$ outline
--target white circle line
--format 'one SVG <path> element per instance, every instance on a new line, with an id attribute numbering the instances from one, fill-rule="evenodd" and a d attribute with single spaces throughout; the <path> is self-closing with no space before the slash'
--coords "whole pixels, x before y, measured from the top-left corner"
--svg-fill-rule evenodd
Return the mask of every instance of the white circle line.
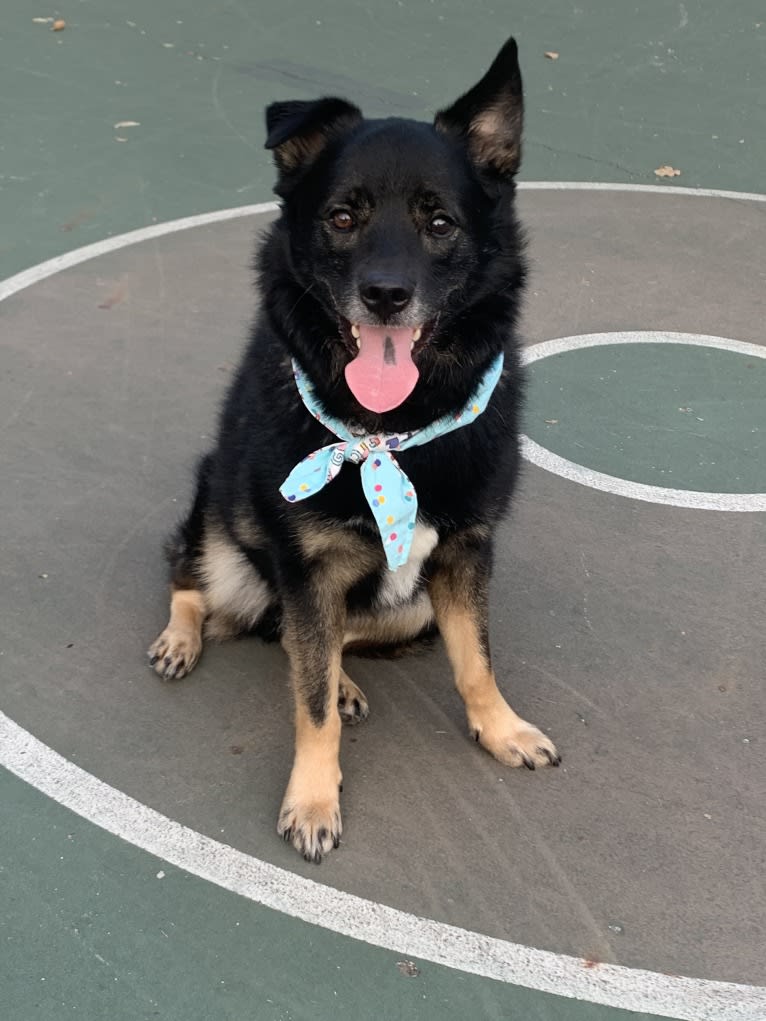
<path id="1" fill-rule="evenodd" d="M 611 332 L 575 335 L 544 341 L 526 348 L 522 350 L 522 361 L 527 365 L 547 357 L 554 355 L 590 347 L 634 344 L 655 344 L 660 343 L 717 348 L 739 354 L 766 359 L 766 347 L 729 338 L 707 335 L 667 331 L 618 331 Z"/>
<path id="2" fill-rule="evenodd" d="M 84 262 L 126 247 L 176 232 L 233 219 L 277 211 L 279 207 L 275 201 L 223 209 L 155 224 L 101 240 L 52 258 L 18 273 L 0 282 L 0 302 L 24 289 L 58 273 Z"/>
<path id="3" fill-rule="evenodd" d="M 766 988 L 679 976 L 604 964 L 592 969 L 579 959 L 505 941 L 413 915 L 317 883 L 247 855 L 177 823 L 97 779 L 56 753 L 0 711 L 0 764 L 60 804 L 111 833 L 206 880 L 286 914 L 376 946 L 410 954 L 461 971 L 533 989 L 628 1010 L 655 1012 L 680 1021 L 763 1021 L 766 1010 Z M 195 215 L 146 227 L 94 243 L 53 258 L 0 282 L 0 301 L 63 270 L 118 249 L 186 229 L 278 210 L 278 203 L 268 202 Z M 663 186 L 577 182 L 525 182 L 524 190 L 577 190 L 643 192 L 691 197 L 717 197 L 766 202 L 766 195 Z"/>
<path id="4" fill-rule="evenodd" d="M 766 510 L 766 493 L 728 493 L 681 490 L 644 484 L 603 473 L 569 460 L 544 447 L 524 434 L 521 438 L 522 457 L 545 470 L 576 483 L 629 499 L 690 509 L 730 512 L 757 512 Z M 522 350 L 522 362 L 532 364 L 544 358 L 570 351 L 593 347 L 645 343 L 660 343 L 715 348 L 748 356 L 766 359 L 766 348 L 751 343 L 713 336 L 670 332 L 635 331 L 579 335 L 553 339 Z"/>
<path id="5" fill-rule="evenodd" d="M 593 966 L 581 959 L 528 947 L 404 912 L 310 880 L 248 855 L 170 819 L 88 773 L 52 750 L 0 711 L 0 764 L 63 806 L 114 835 L 194 875 L 272 909 L 369 944 L 482 977 L 553 994 L 637 1012 L 648 1012 L 683 1021 L 762 1021 L 766 1013 L 766 988 L 658 973 L 608 964 Z"/>
<path id="6" fill-rule="evenodd" d="M 640 483 L 599 472 L 563 458 L 524 435 L 521 439 L 521 455 L 529 462 L 546 471 L 587 487 L 629 499 L 687 509 L 747 513 L 766 511 L 766 494 L 756 493 L 720 493 L 689 490 L 679 490 Z"/>
<path id="7" fill-rule="evenodd" d="M 227 208 L 152 225 L 98 241 L 55 257 L 12 276 L 0 282 L 0 301 L 52 275 L 81 263 L 124 247 L 183 230 L 246 216 L 278 211 L 279 205 L 275 201 L 258 204 Z M 646 193 L 657 196 L 719 198 L 743 201 L 766 202 L 766 194 L 739 192 L 715 189 L 698 189 L 667 185 L 663 186 L 625 183 L 600 182 L 526 181 L 519 184 L 519 189 L 526 191 L 559 191 L 576 190 L 585 191 Z"/>
<path id="8" fill-rule="evenodd" d="M 520 182 L 518 187 L 523 190 L 566 191 L 634 192 L 651 194 L 656 196 L 717 198 L 755 202 L 766 202 L 766 194 L 716 189 L 697 188 L 678 186 L 612 182 L 546 181 Z"/>

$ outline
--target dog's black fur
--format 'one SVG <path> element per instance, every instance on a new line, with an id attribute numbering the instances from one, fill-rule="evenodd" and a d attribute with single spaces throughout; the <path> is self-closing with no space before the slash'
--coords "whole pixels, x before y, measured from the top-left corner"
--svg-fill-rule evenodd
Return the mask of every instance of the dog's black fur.
<path id="1" fill-rule="evenodd" d="M 277 103 L 267 109 L 268 148 L 274 150 L 282 207 L 261 248 L 258 263 L 261 305 L 246 353 L 224 405 L 216 447 L 200 464 L 195 506 L 169 546 L 173 591 L 201 593 L 201 617 L 213 620 L 214 635 L 265 626 L 282 637 L 292 661 L 299 726 L 302 712 L 319 734 L 332 714 L 333 674 L 339 631 L 379 612 L 388 568 L 355 465 L 346 465 L 335 480 L 302 504 L 288 504 L 278 491 L 290 470 L 309 453 L 337 439 L 306 410 L 296 389 L 290 360 L 295 359 L 311 380 L 322 405 L 334 417 L 372 433 L 414 430 L 463 407 L 497 353 L 504 352 L 506 368 L 485 412 L 466 427 L 396 455 L 418 494 L 419 520 L 439 534 L 407 591 L 399 593 L 404 612 L 428 590 L 444 632 L 449 611 L 438 607 L 453 598 L 476 622 L 476 656 L 489 664 L 486 600 L 494 528 L 508 506 L 519 469 L 518 420 L 523 387 L 516 330 L 525 275 L 523 235 L 514 212 L 514 175 L 520 162 L 522 95 L 515 43 L 510 39 L 480 83 L 430 124 L 401 119 L 365 120 L 355 106 L 341 99 Z M 360 405 L 344 379 L 344 369 L 357 352 L 349 327 L 363 317 L 374 324 L 423 329 L 412 355 L 421 375 L 412 393 L 398 407 L 378 414 Z M 307 856 L 316 860 L 340 837 L 339 813 L 324 817 L 315 804 L 294 809 L 312 796 L 292 791 L 293 775 L 279 828 Z M 214 582 L 229 562 L 256 579 L 265 595 L 238 614 L 234 605 L 217 606 Z M 152 647 L 153 661 L 164 677 L 183 676 L 200 652 L 168 642 Z M 368 633 L 369 645 L 407 641 L 428 629 L 434 618 L 428 613 L 409 630 L 383 627 Z M 211 561 L 211 536 L 227 551 L 222 561 Z M 558 760 L 554 751 L 539 748 L 538 765 Z M 437 578 L 450 579 L 450 594 L 438 595 Z M 533 768 L 536 754 L 520 751 L 520 761 Z"/>

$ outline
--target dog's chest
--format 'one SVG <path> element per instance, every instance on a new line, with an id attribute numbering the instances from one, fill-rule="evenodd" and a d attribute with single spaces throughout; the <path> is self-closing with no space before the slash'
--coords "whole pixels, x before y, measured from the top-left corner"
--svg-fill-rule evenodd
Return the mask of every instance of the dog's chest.
<path id="1" fill-rule="evenodd" d="M 395 607 L 410 601 L 418 586 L 423 565 L 438 543 L 438 532 L 431 526 L 420 521 L 415 526 L 411 549 L 407 562 L 394 571 L 386 569 L 382 576 L 377 595 L 377 603 L 381 606 Z"/>

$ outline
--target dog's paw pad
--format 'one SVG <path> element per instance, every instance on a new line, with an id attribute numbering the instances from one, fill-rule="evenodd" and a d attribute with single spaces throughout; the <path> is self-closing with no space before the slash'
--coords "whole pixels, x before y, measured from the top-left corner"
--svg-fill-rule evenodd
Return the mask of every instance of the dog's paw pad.
<path id="1" fill-rule="evenodd" d="M 530 770 L 547 766 L 559 767 L 561 759 L 552 741 L 534 726 L 527 723 L 503 737 L 497 751 L 490 749 L 500 761 L 513 767 L 524 767 Z"/>
<path id="2" fill-rule="evenodd" d="M 149 663 L 164 680 L 178 680 L 187 675 L 197 663 L 202 649 L 202 642 L 197 632 L 167 628 L 157 639 L 148 650 Z"/>
<path id="3" fill-rule="evenodd" d="M 471 730 L 472 736 L 488 751 L 501 762 L 512 767 L 524 767 L 530 770 L 547 766 L 558 767 L 561 761 L 561 757 L 552 741 L 538 728 L 518 717 L 504 702 L 491 714 L 481 721 L 474 721 Z"/>
<path id="4" fill-rule="evenodd" d="M 349 678 L 343 675 L 340 682 L 338 702 L 338 710 L 343 723 L 349 725 L 356 725 L 366 720 L 370 712 L 368 702 L 363 692 Z"/>
<path id="5" fill-rule="evenodd" d="M 319 802 L 303 805 L 290 803 L 286 800 L 280 812 L 276 831 L 286 842 L 291 843 L 307 862 L 320 864 L 324 856 L 339 845 L 342 831 L 340 808 L 338 802 Z"/>

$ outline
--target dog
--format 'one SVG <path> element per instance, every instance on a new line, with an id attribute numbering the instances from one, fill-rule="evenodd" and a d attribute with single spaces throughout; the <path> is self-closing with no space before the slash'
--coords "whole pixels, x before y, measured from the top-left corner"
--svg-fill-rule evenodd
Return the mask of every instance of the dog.
<path id="1" fill-rule="evenodd" d="M 438 630 L 445 644 L 472 737 L 503 764 L 533 768 L 561 762 L 552 740 L 513 711 L 499 690 L 490 664 L 488 598 L 495 528 L 508 508 L 519 471 L 519 417 L 523 388 L 516 329 L 526 273 L 523 233 L 514 210 L 514 177 L 520 165 L 523 99 L 516 42 L 508 40 L 481 81 L 429 123 L 397 118 L 365 119 L 357 107 L 340 97 L 272 103 L 266 111 L 267 149 L 273 150 L 281 210 L 264 239 L 258 259 L 261 304 L 246 351 L 223 405 L 215 447 L 200 461 L 193 507 L 167 545 L 171 590 L 169 624 L 149 650 L 150 662 L 163 679 L 180 679 L 195 666 L 205 637 L 218 640 L 250 631 L 280 639 L 289 659 L 295 710 L 295 755 L 276 830 L 308 860 L 318 863 L 341 840 L 340 724 L 361 722 L 369 713 L 366 697 L 343 670 L 342 655 L 348 649 L 402 651 Z"/>

